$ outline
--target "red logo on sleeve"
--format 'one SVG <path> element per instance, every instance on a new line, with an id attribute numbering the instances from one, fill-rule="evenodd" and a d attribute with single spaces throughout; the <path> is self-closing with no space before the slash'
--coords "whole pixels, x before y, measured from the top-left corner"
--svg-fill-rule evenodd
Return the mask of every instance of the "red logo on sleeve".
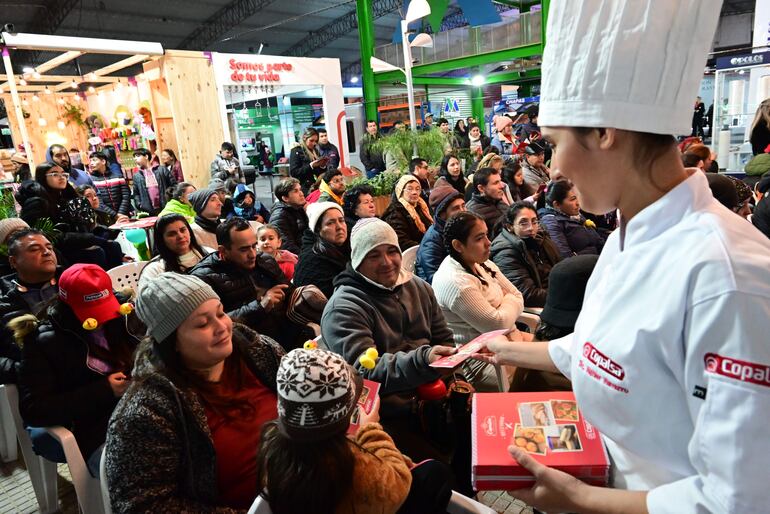
<path id="1" fill-rule="evenodd" d="M 754 384 L 770 387 L 770 366 L 731 358 L 712 353 L 705 354 L 704 362 L 706 371 L 733 379 Z"/>
<path id="2" fill-rule="evenodd" d="M 595 348 L 590 342 L 586 342 L 583 347 L 583 356 L 603 371 L 621 381 L 625 378 L 625 372 L 623 367 Z"/>

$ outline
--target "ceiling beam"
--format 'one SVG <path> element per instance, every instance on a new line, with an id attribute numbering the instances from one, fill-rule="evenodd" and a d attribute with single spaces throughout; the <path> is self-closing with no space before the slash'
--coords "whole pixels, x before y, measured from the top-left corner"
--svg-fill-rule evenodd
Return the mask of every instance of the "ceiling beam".
<path id="1" fill-rule="evenodd" d="M 358 29 L 358 22 L 355 7 L 345 14 L 315 30 L 311 32 L 304 38 L 284 51 L 282 55 L 298 57 L 306 57 L 316 50 L 339 38 L 346 36 Z M 403 5 L 401 0 L 373 0 L 372 4 L 373 18 L 376 19 L 398 10 Z"/>
<path id="2" fill-rule="evenodd" d="M 89 76 L 100 77 L 105 76 L 120 70 L 143 62 L 150 57 L 147 55 L 135 55 L 122 60 L 94 71 L 85 76 L 86 80 Z M 94 80 L 98 82 L 98 79 Z"/>
<path id="3" fill-rule="evenodd" d="M 83 55 L 83 52 L 75 51 L 67 51 L 52 59 L 34 68 L 39 73 L 44 73 L 60 66 L 65 63 L 66 63 Z"/>
<path id="4" fill-rule="evenodd" d="M 177 45 L 177 49 L 204 50 L 217 41 L 225 34 L 276 0 L 234 0 L 220 9 L 200 25 Z"/>

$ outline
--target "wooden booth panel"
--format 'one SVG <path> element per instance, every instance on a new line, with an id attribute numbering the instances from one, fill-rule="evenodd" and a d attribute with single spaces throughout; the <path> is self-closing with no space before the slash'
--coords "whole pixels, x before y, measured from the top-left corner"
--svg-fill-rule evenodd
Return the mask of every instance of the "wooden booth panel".
<path id="1" fill-rule="evenodd" d="M 57 102 L 56 95 L 39 94 L 38 101 L 33 101 L 32 95 L 24 94 L 23 98 L 29 103 L 21 108 L 30 115 L 25 120 L 27 132 L 32 148 L 32 155 L 35 165 L 45 162 L 45 156 L 48 146 L 55 143 L 63 144 L 68 149 L 73 147 L 77 148 L 82 152 L 88 150 L 87 135 L 85 127 L 72 122 L 63 129 L 58 128 L 58 121 L 63 120 L 63 110 Z M 22 143 L 22 138 L 10 93 L 1 95 L 7 109 L 9 124 L 15 149 Z M 43 126 L 39 125 L 39 118 L 43 118 L 47 123 Z M 74 100 L 70 97 L 66 101 L 75 104 Z"/>
<path id="2" fill-rule="evenodd" d="M 178 156 L 181 160 L 185 175 L 185 179 L 199 188 L 207 186 L 210 175 L 210 164 L 225 139 L 221 121 L 221 108 L 217 92 L 213 67 L 210 60 L 200 52 L 168 51 L 163 58 L 163 71 L 170 101 L 178 148 Z"/>

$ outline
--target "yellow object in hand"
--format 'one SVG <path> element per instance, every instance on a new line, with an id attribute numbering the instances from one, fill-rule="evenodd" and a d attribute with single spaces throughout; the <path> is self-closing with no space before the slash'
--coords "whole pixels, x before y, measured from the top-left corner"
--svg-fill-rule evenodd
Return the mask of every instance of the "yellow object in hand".
<path id="1" fill-rule="evenodd" d="M 96 319 L 92 318 L 87 318 L 83 323 L 82 325 L 84 329 L 89 331 L 92 330 L 96 329 L 98 327 L 98 323 Z"/>
<path id="2" fill-rule="evenodd" d="M 373 369 L 379 356 L 378 351 L 373 347 L 367 349 L 364 353 L 359 359 L 360 364 L 367 369 Z"/>
<path id="3" fill-rule="evenodd" d="M 304 343 L 303 348 L 307 350 L 317 349 L 317 345 L 316 341 L 310 340 L 309 340 Z"/>
<path id="4" fill-rule="evenodd" d="M 134 308 L 132 304 L 130 303 L 125 303 L 120 305 L 119 309 L 119 313 L 124 316 L 128 316 L 129 315 L 133 312 Z"/>

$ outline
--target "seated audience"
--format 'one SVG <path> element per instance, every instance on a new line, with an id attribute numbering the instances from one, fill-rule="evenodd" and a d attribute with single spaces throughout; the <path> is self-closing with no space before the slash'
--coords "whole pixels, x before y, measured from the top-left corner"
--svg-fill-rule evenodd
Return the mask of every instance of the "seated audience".
<path id="1" fill-rule="evenodd" d="M 311 204 L 308 208 L 309 226 L 303 238 L 303 246 L 295 272 L 294 281 L 295 286 L 314 285 L 320 289 L 328 299 L 334 291 L 333 282 L 337 275 L 345 269 L 350 257 L 347 229 L 342 208 L 334 202 L 318 202 Z"/>
<path id="2" fill-rule="evenodd" d="M 599 255 L 604 245 L 606 239 L 597 231 L 594 222 L 587 222 L 585 218 L 580 212 L 580 205 L 572 183 L 566 180 L 557 180 L 549 184 L 544 196 L 541 196 L 538 202 L 538 214 L 541 224 L 546 230 L 559 251 L 562 259 L 573 255 L 592 254 Z"/>
<path id="3" fill-rule="evenodd" d="M 61 234 L 55 244 L 62 253 L 67 262 L 94 263 L 107 270 L 123 263 L 124 256 L 118 243 L 98 236 L 92 233 L 95 215 L 87 199 L 78 196 L 72 185 L 67 182 L 68 175 L 61 167 L 53 163 L 44 163 L 37 166 L 35 173 L 35 181 L 26 182 L 20 186 L 16 194 L 16 199 L 21 206 L 20 217 L 32 226 L 43 218 L 48 218 Z"/>
<path id="4" fill-rule="evenodd" d="M 195 211 L 192 206 L 189 199 L 189 195 L 196 191 L 196 187 L 190 183 L 182 182 L 173 186 L 166 190 L 166 198 L 167 202 L 165 206 L 158 215 L 160 217 L 167 214 L 180 214 L 186 217 L 188 222 L 192 223 L 196 215 Z"/>
<path id="5" fill-rule="evenodd" d="M 245 512 L 259 492 L 257 484 L 257 450 L 263 425 L 277 417 L 276 374 L 283 351 L 273 340 L 231 320 L 215 292 L 197 277 L 166 273 L 147 283 L 136 303 L 137 314 L 147 325 L 147 337 L 140 346 L 133 383 L 116 408 L 109 425 L 105 450 L 105 465 L 112 511 L 116 513 L 145 512 L 209 512 L 226 513 Z"/>
<path id="6" fill-rule="evenodd" d="M 118 236 L 116 231 L 111 231 L 108 227 L 116 223 L 120 223 L 129 221 L 128 217 L 124 215 L 111 214 L 101 208 L 101 202 L 94 187 L 88 184 L 84 184 L 75 188 L 78 195 L 86 199 L 94 212 L 93 227 L 100 229 L 98 234 L 95 230 L 95 234 L 108 239 L 114 239 Z"/>
<path id="7" fill-rule="evenodd" d="M 501 173 L 501 177 L 506 187 L 504 195 L 504 202 L 508 205 L 512 205 L 517 202 L 521 201 L 525 199 L 524 192 L 525 185 L 523 171 L 518 160 L 510 160 L 504 167 Z"/>
<path id="8" fill-rule="evenodd" d="M 219 196 L 214 189 L 202 189 L 191 193 L 188 197 L 190 202 L 196 214 L 194 221 L 191 225 L 192 232 L 200 245 L 204 247 L 217 248 L 217 237 L 216 232 L 217 228 L 220 224 L 220 220 L 222 209 L 222 203 Z"/>
<path id="9" fill-rule="evenodd" d="M 480 155 L 489 147 L 491 142 L 490 138 L 482 133 L 480 126 L 476 123 L 469 123 L 468 128 L 467 137 L 461 142 L 461 146 L 470 150 L 472 155 Z"/>
<path id="10" fill-rule="evenodd" d="M 508 280 L 523 294 L 525 307 L 543 307 L 546 299 L 550 271 L 561 259 L 560 253 L 545 230 L 541 230 L 535 206 L 528 202 L 518 202 L 510 207 L 503 222 L 502 230 L 491 244 L 491 258 Z"/>
<path id="11" fill-rule="evenodd" d="M 702 171 L 704 171 L 704 165 L 703 161 L 699 155 L 693 153 L 685 152 L 682 156 L 682 160 L 684 167 L 689 168 L 697 168 Z"/>
<path id="12" fill-rule="evenodd" d="M 168 169 L 161 167 L 152 169 L 152 154 L 145 148 L 134 149 L 133 156 L 138 168 L 137 172 L 133 176 L 133 198 L 137 210 L 155 216 L 164 208 L 166 201 L 165 193 L 168 188 L 175 185 L 176 181 Z"/>
<path id="13" fill-rule="evenodd" d="M 303 194 L 307 195 L 315 182 L 319 175 L 326 171 L 329 160 L 329 157 L 322 157 L 319 151 L 318 144 L 319 137 L 317 131 L 313 127 L 308 127 L 301 136 L 301 141 L 299 145 L 291 149 L 289 162 L 290 166 L 289 173 L 292 178 L 296 178 L 300 181 Z"/>
<path id="14" fill-rule="evenodd" d="M 474 174 L 473 181 L 473 193 L 470 200 L 466 205 L 468 211 L 478 214 L 486 223 L 488 230 L 488 237 L 492 237 L 495 228 L 505 215 L 508 207 L 503 200 L 505 187 L 501 177 L 500 172 L 492 168 L 481 168 Z"/>
<path id="15" fill-rule="evenodd" d="M 380 383 L 382 425 L 393 438 L 397 447 L 417 461 L 427 458 L 449 458 L 453 452 L 451 446 L 442 440 L 443 433 L 415 431 L 414 426 L 420 426 L 416 395 L 418 388 L 441 378 L 441 373 L 428 365 L 445 355 L 453 355 L 452 336 L 430 286 L 425 282 L 402 270 L 398 238 L 394 230 L 382 220 L 373 218 L 357 222 L 351 237 L 351 262 L 335 280 L 335 291 L 324 310 L 320 325 L 323 339 L 331 350 L 339 354 L 364 377 Z M 358 359 L 369 348 L 376 348 L 380 355 L 373 369 L 365 368 Z M 425 401 L 426 422 L 437 421 L 428 415 L 432 402 Z"/>
<path id="16" fill-rule="evenodd" d="M 235 217 L 222 223 L 217 229 L 218 251 L 207 256 L 188 272 L 209 284 L 219 296 L 228 315 L 262 334 L 272 337 L 286 348 L 290 349 L 302 344 L 305 340 L 298 341 L 302 332 L 301 328 L 288 320 L 287 315 L 288 302 L 293 289 L 273 258 L 257 252 L 257 236 L 248 221 Z"/>
<path id="17" fill-rule="evenodd" d="M 515 324 L 524 307 L 523 297 L 489 258 L 490 241 L 487 237 L 486 223 L 477 215 L 469 211 L 456 214 L 445 223 L 444 240 L 448 254 L 434 275 L 432 284 L 435 295 L 445 317 L 447 324 L 454 335 L 454 343 L 459 346 L 465 344 L 483 333 L 504 329 L 512 330 L 511 340 L 522 340 L 523 335 L 518 332 Z M 473 360 L 463 366 L 464 375 L 477 391 L 500 391 L 495 368 L 481 361 Z"/>
<path id="18" fill-rule="evenodd" d="M 551 271 L 550 280 L 545 306 L 540 314 L 540 322 L 535 332 L 534 341 L 549 341 L 563 337 L 572 333 L 579 314 L 582 308 L 586 286 L 599 257 L 594 255 L 581 255 L 567 258 L 556 264 Z M 522 368 L 518 367 L 511 390 L 522 391 L 538 391 L 571 390 L 571 382 L 563 374 Z"/>
<path id="19" fill-rule="evenodd" d="M 463 171 L 461 167 L 461 162 L 457 156 L 450 154 L 443 157 L 439 170 L 439 176 L 434 185 L 434 189 L 448 184 L 463 196 L 470 181 L 463 176 Z"/>
<path id="20" fill-rule="evenodd" d="M 0 219 L 0 278 L 5 276 L 14 272 L 14 270 L 9 263 L 8 243 L 12 235 L 16 232 L 30 228 L 26 221 L 17 217 L 10 217 L 8 218 Z"/>
<path id="21" fill-rule="evenodd" d="M 545 186 L 550 181 L 550 171 L 545 164 L 545 153 L 546 149 L 545 144 L 539 141 L 535 141 L 527 146 L 520 161 L 524 181 L 523 196 L 528 197 L 537 193 L 541 186 Z"/>
<path id="22" fill-rule="evenodd" d="M 281 238 L 283 249 L 299 256 L 302 244 L 302 237 L 308 226 L 308 217 L 304 210 L 305 202 L 305 197 L 298 179 L 294 178 L 286 178 L 281 180 L 275 188 L 275 196 L 277 200 L 272 207 L 270 219 L 272 224 L 277 228 Z"/>
<path id="23" fill-rule="evenodd" d="M 685 152 L 687 154 L 697 156 L 702 163 L 700 167 L 705 172 L 709 172 L 714 173 L 718 172 L 718 164 L 715 159 L 716 157 L 714 153 L 706 146 L 701 143 L 690 145 Z"/>
<path id="24" fill-rule="evenodd" d="M 16 343 L 13 332 L 9 326 L 11 320 L 25 314 L 40 316 L 58 293 L 56 277 L 62 272 L 57 266 L 57 258 L 50 241 L 39 230 L 21 227 L 9 235 L 7 246 L 9 266 L 15 271 L 0 278 L 0 321 L 2 325 L 0 335 L 0 384 L 17 382 L 18 367 L 21 359 L 21 349 Z"/>
<path id="25" fill-rule="evenodd" d="M 738 205 L 735 212 L 746 220 L 752 212 L 751 203 L 753 199 L 753 190 L 742 180 L 737 179 L 733 177 L 728 177 L 732 180 L 737 192 L 738 200 Z"/>
<path id="26" fill-rule="evenodd" d="M 154 256 L 142 270 L 139 279 L 138 290 L 142 289 L 149 281 L 166 272 L 185 273 L 191 269 L 207 255 L 214 252 L 213 248 L 200 246 L 186 218 L 179 214 L 168 214 L 158 218 L 155 224 L 153 246 Z"/>
<path id="27" fill-rule="evenodd" d="M 74 167 L 71 161 L 70 154 L 65 147 L 59 144 L 53 144 L 48 149 L 46 153 L 46 161 L 57 165 L 68 175 L 67 179 L 73 188 L 86 184 L 94 185 L 91 176 L 83 169 L 81 169 L 80 164 Z"/>
<path id="28" fill-rule="evenodd" d="M 121 172 L 113 172 L 108 166 L 108 158 L 103 152 L 93 152 L 90 157 L 90 162 L 89 166 L 92 182 L 100 203 L 100 210 L 105 212 L 111 217 L 117 218 L 122 216 L 126 221 L 132 210 L 131 201 L 131 192 L 125 178 Z"/>
<path id="29" fill-rule="evenodd" d="M 75 264 L 62 273 L 59 282 L 58 298 L 48 309 L 42 321 L 33 316 L 24 316 L 11 322 L 18 341 L 23 341 L 22 360 L 19 372 L 19 407 L 37 453 L 54 462 L 65 462 L 62 447 L 42 427 L 60 425 L 71 430 L 92 476 L 98 477 L 100 459 L 110 417 L 118 401 L 131 382 L 134 351 L 144 330 L 124 295 L 113 293 L 111 279 L 100 267 L 90 264 Z"/>
<path id="30" fill-rule="evenodd" d="M 391 202 L 382 217 L 396 232 L 401 249 L 405 250 L 419 244 L 424 234 L 433 222 L 428 206 L 421 196 L 421 187 L 417 178 L 412 175 L 404 175 L 398 180 L 391 198 Z"/>
<path id="31" fill-rule="evenodd" d="M 281 248 L 282 242 L 280 235 L 276 227 L 271 224 L 265 224 L 259 228 L 257 232 L 258 244 L 258 250 L 263 253 L 269 255 L 275 259 L 279 267 L 289 281 L 293 279 L 298 261 L 298 256 L 288 251 Z"/>
<path id="32" fill-rule="evenodd" d="M 317 201 L 320 202 L 334 202 L 341 206 L 343 205 L 343 196 L 346 190 L 346 186 L 343 174 L 339 169 L 330 169 L 323 173 L 319 186 L 321 192 Z"/>
<path id="33" fill-rule="evenodd" d="M 502 157 L 507 159 L 514 156 L 518 146 L 518 142 L 513 134 L 513 121 L 509 116 L 499 115 L 494 118 L 494 124 L 497 132 L 491 141 L 491 145 L 498 149 Z"/>
<path id="34" fill-rule="evenodd" d="M 238 183 L 245 183 L 245 176 L 241 169 L 239 161 L 235 156 L 235 146 L 229 142 L 222 142 L 219 154 L 216 155 L 210 166 L 210 178 L 217 178 L 222 180 L 223 182 L 229 178 L 233 179 Z"/>
<path id="35" fill-rule="evenodd" d="M 253 192 L 247 188 L 245 184 L 238 184 L 233 195 L 233 212 L 228 215 L 228 217 L 237 216 L 250 221 L 255 221 L 261 224 L 268 222 L 270 215 L 269 211 L 264 206 L 261 202 L 257 201 Z"/>
<path id="36" fill-rule="evenodd" d="M 231 217 L 234 213 L 234 208 L 233 195 L 239 183 L 234 178 L 228 178 L 225 180 L 218 178 L 211 178 L 206 188 L 215 190 L 223 206 L 220 218 L 225 219 Z"/>
<path id="37" fill-rule="evenodd" d="M 264 425 L 258 455 L 259 485 L 274 514 L 289 514 L 306 511 L 323 512 L 376 512 L 395 513 L 407 497 L 412 480 L 409 470 L 413 463 L 399 452 L 391 439 L 378 423 L 378 401 L 369 415 L 356 404 L 362 392 L 361 380 L 345 361 L 335 354 L 322 350 L 295 349 L 282 359 L 277 375 L 279 418 Z M 357 408 L 360 414 L 358 429 L 351 439 L 347 435 L 350 419 Z M 307 388 L 309 384 L 322 383 L 328 386 L 328 392 L 318 387 Z M 312 496 L 312 509 L 307 503 Z"/>
<path id="38" fill-rule="evenodd" d="M 370 218 L 376 216 L 376 207 L 372 188 L 365 184 L 354 186 L 346 191 L 343 200 L 343 209 L 348 230 L 348 234 L 350 234 L 354 225 L 362 218 Z"/>
<path id="39" fill-rule="evenodd" d="M 426 204 L 429 202 L 429 197 L 431 190 L 429 178 L 430 178 L 430 168 L 426 160 L 419 157 L 414 157 L 409 163 L 409 173 L 418 179 L 419 182 L 422 189 L 421 196 Z"/>
<path id="40" fill-rule="evenodd" d="M 461 194 L 451 186 L 443 185 L 433 189 L 430 196 L 430 204 L 435 216 L 435 223 L 430 227 L 421 241 L 417 252 L 415 266 L 415 274 L 427 282 L 432 283 L 434 274 L 447 254 L 444 242 L 444 227 L 447 221 L 452 215 L 465 210 L 465 202 Z"/>

